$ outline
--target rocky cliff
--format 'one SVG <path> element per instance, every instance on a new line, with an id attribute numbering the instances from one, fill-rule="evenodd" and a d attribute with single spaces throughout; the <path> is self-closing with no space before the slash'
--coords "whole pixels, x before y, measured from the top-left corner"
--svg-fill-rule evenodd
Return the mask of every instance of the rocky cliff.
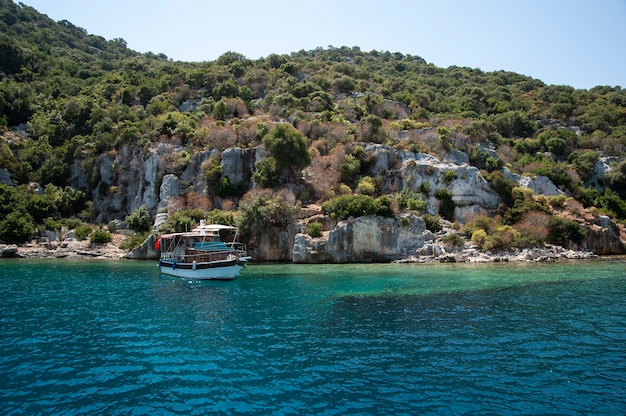
<path id="1" fill-rule="evenodd" d="M 244 193 L 254 188 L 251 180 L 256 162 L 267 156 L 262 146 L 247 149 L 231 148 L 219 153 L 214 150 L 194 153 L 182 165 L 179 161 L 186 149 L 170 145 L 160 145 L 153 148 L 138 148 L 124 147 L 118 153 L 102 155 L 96 162 L 95 170 L 98 181 L 94 195 L 96 217 L 99 222 L 105 222 L 128 215 L 144 204 L 155 218 L 157 214 L 176 208 L 172 201 L 187 198 L 193 194 L 207 201 L 205 207 L 221 207 L 224 201 L 211 193 L 205 175 L 206 163 L 211 157 L 219 161 L 222 176 L 241 187 Z M 413 255 L 434 239 L 419 217 L 409 215 L 398 219 L 371 217 L 361 217 L 338 222 L 324 220 L 329 224 L 322 238 L 312 238 L 304 233 L 306 220 L 292 223 L 286 229 L 268 228 L 255 235 L 250 250 L 256 261 L 293 261 L 299 263 L 336 263 L 397 260 Z M 392 194 L 404 189 L 415 191 L 429 190 L 426 210 L 433 215 L 437 213 L 442 202 L 436 198 L 437 191 L 445 188 L 455 203 L 454 220 L 463 223 L 469 214 L 481 213 L 488 214 L 501 203 L 500 197 L 475 167 L 469 165 L 467 155 L 457 150 L 453 151 L 443 160 L 428 154 L 396 149 L 386 145 L 370 144 L 363 146 L 368 162 L 365 174 L 379 179 L 384 194 Z M 587 247 L 597 254 L 618 254 L 624 252 L 624 237 L 620 232 L 621 228 L 606 217 L 598 217 L 583 224 L 587 234 Z M 513 174 L 505 169 L 507 176 L 519 185 L 530 189 L 537 195 L 559 195 L 563 193 L 547 178 L 539 176 L 534 178 Z M 140 248 L 128 255 L 132 258 L 150 258 L 157 255 L 152 249 Z M 77 176 L 75 180 L 85 180 Z"/>

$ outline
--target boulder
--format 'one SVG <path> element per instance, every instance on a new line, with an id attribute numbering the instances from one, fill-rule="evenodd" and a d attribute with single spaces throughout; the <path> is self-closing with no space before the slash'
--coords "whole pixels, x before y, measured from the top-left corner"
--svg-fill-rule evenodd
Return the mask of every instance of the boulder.
<path id="1" fill-rule="evenodd" d="M 155 260 L 159 258 L 159 254 L 154 247 L 156 242 L 154 234 L 150 234 L 146 240 L 139 246 L 135 248 L 128 253 L 124 257 L 125 259 L 148 260 L 150 259 Z"/>
<path id="2" fill-rule="evenodd" d="M 557 188 L 551 180 L 545 176 L 539 175 L 533 178 L 526 176 L 521 176 L 518 182 L 520 186 L 527 188 L 532 190 L 535 195 L 554 196 L 564 195 L 564 192 Z"/>
<path id="3" fill-rule="evenodd" d="M 403 220 L 373 216 L 364 216 L 339 222 L 333 229 L 329 231 L 328 236 L 315 239 L 303 234 L 297 234 L 295 238 L 292 261 L 296 263 L 330 263 L 375 262 L 387 262 L 407 257 L 424 245 L 423 233 L 426 229 L 424 221 L 418 217 L 412 215 Z"/>
<path id="4" fill-rule="evenodd" d="M 589 226 L 585 227 L 586 235 L 586 245 L 594 254 L 601 255 L 605 255 L 626 254 L 626 244 L 622 235 L 622 231 L 617 224 L 611 221 L 610 217 L 601 215 L 597 217 L 597 221 Z"/>

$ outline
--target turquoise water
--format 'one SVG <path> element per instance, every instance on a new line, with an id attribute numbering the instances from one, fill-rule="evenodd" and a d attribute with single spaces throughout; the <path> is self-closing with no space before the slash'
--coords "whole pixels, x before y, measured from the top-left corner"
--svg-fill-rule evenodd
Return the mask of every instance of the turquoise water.
<path id="1" fill-rule="evenodd" d="M 383 414 L 503 414 L 622 415 L 626 413 L 626 263 L 623 259 L 543 265 L 344 265 L 338 266 L 250 265 L 237 280 L 226 282 L 184 282 L 160 275 L 154 263 L 21 260 L 0 260 L 0 408 L 4 415 L 63 414 L 149 415 L 260 414 Z"/>

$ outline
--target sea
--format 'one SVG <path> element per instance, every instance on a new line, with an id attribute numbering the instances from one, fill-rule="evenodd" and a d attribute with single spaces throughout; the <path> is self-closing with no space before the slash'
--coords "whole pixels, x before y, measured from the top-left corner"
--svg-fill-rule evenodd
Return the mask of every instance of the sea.
<path id="1" fill-rule="evenodd" d="M 0 259 L 0 412 L 4 415 L 207 415 L 212 414 L 315 415 L 626 415 L 626 258 L 613 258 L 546 264 L 363 264 L 337 265 L 251 264 L 234 281 L 184 281 L 160 274 L 154 262 L 126 261 Z"/>

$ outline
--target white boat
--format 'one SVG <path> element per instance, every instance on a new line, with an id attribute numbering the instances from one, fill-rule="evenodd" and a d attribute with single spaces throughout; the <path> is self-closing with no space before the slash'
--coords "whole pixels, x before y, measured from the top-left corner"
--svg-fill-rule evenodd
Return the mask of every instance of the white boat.
<path id="1" fill-rule="evenodd" d="M 158 265 L 162 273 L 184 279 L 197 280 L 208 280 L 212 279 L 231 280 L 239 276 L 240 272 L 251 258 L 247 254 L 245 245 L 235 241 L 227 243 L 220 240 L 220 231 L 227 230 L 234 232 L 236 238 L 236 227 L 217 224 L 206 225 L 201 221 L 200 225 L 188 232 L 165 234 L 161 235 L 157 240 L 155 247 L 160 253 L 160 257 Z"/>

